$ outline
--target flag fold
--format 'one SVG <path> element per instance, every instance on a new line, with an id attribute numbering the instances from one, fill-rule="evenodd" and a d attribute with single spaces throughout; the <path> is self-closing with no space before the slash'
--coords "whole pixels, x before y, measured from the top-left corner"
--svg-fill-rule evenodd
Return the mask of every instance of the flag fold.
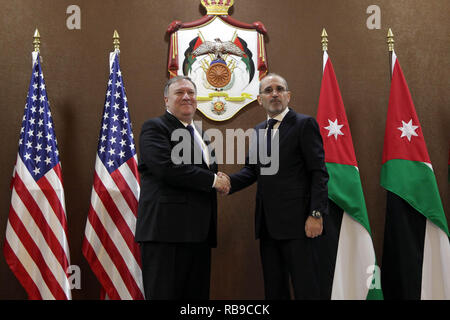
<path id="1" fill-rule="evenodd" d="M 91 202 L 85 229 L 82 251 L 102 287 L 102 295 L 114 300 L 140 300 L 144 298 L 142 278 L 140 252 L 134 237 L 140 188 L 139 174 L 137 168 L 137 159 L 128 106 L 119 60 L 119 50 L 110 54 L 110 72 L 96 157 L 93 187 L 91 195 Z"/>
<path id="2" fill-rule="evenodd" d="M 324 67 L 317 118 L 324 144 L 326 166 L 329 174 L 328 190 L 330 203 L 330 217 L 326 217 L 325 234 L 323 240 L 326 254 L 332 259 L 328 263 L 328 283 L 324 285 L 322 291 L 328 293 L 323 297 L 335 300 L 350 299 L 354 300 L 377 299 L 383 299 L 380 285 L 379 270 L 376 260 L 366 206 L 350 130 L 343 102 L 332 64 L 326 51 L 324 54 Z"/>
<path id="3" fill-rule="evenodd" d="M 64 192 L 61 167 L 55 131 L 40 60 L 39 52 L 32 52 L 33 62 L 31 79 L 20 133 L 19 148 L 11 185 L 12 195 L 4 245 L 4 254 L 8 265 L 28 294 L 29 299 L 36 300 L 71 300 L 71 291 L 68 275 L 68 270 L 70 262 Z"/>
<path id="4" fill-rule="evenodd" d="M 426 146 L 421 126 L 404 76 L 394 51 L 392 57 L 392 78 L 384 141 L 381 177 L 381 184 L 387 191 L 387 204 L 382 265 L 382 283 L 386 299 L 450 299 L 450 254 L 449 231 L 436 180 Z"/>

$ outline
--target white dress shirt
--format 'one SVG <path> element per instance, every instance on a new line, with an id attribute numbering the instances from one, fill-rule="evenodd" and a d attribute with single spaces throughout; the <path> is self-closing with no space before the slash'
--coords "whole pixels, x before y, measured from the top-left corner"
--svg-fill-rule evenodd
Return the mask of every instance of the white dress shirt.
<path id="1" fill-rule="evenodd" d="M 274 136 L 278 129 L 280 125 L 282 120 L 284 119 L 285 115 L 289 112 L 289 108 L 287 106 L 283 112 L 279 114 L 272 118 L 277 120 L 279 120 L 275 124 L 272 131 L 272 137 Z M 271 117 L 267 116 L 267 122 L 270 118 L 271 120 Z M 267 135 L 267 127 L 266 130 L 266 134 L 264 135 Z"/>
<path id="2" fill-rule="evenodd" d="M 203 159 L 209 168 L 210 166 L 210 159 L 209 150 L 200 134 L 197 130 L 195 125 L 192 119 L 190 123 L 188 123 L 184 122 L 177 118 L 186 128 L 189 124 L 190 125 L 194 128 L 194 139 L 199 146 L 201 146 Z M 214 188 L 215 184 L 216 184 L 217 176 L 218 175 L 214 174 L 214 179 L 212 187 Z M 166 109 L 168 113 L 172 114 L 173 115 L 168 109 Z"/>

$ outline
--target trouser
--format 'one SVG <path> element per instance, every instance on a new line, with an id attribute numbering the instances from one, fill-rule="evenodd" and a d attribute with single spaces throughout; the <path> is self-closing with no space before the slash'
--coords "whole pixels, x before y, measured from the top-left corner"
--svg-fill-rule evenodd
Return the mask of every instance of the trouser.
<path id="1" fill-rule="evenodd" d="M 211 252 L 211 248 L 208 243 L 171 243 L 141 242 L 141 247 L 142 267 L 144 290 L 146 299 L 151 300 L 177 300 L 181 299 L 198 300 L 208 300 L 210 287 Z"/>
<path id="2" fill-rule="evenodd" d="M 290 282 L 291 280 L 295 299 L 300 300 L 313 300 L 320 299 L 319 258 L 319 245 L 320 237 L 314 239 L 305 237 L 306 238 L 283 240 L 276 240 L 271 237 L 266 228 L 264 218 L 263 219 L 261 228 L 260 247 L 260 251 L 263 273 L 265 293 L 266 300 L 289 300 L 291 296 L 290 291 Z"/>

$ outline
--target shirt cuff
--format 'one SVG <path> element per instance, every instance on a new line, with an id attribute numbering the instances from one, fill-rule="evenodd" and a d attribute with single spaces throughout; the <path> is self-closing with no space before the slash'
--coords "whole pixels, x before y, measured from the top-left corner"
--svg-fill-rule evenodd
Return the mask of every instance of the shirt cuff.
<path id="1" fill-rule="evenodd" d="M 214 174 L 214 179 L 213 183 L 212 188 L 214 188 L 217 180 L 217 174 Z"/>

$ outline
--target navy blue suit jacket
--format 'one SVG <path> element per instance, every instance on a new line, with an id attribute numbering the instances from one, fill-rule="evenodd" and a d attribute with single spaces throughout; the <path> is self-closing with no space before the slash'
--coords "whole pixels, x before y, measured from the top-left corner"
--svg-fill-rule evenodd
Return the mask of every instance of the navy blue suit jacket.
<path id="1" fill-rule="evenodd" d="M 323 143 L 317 122 L 313 117 L 297 113 L 290 109 L 278 128 L 279 140 L 279 168 L 277 173 L 272 175 L 262 175 L 261 170 L 264 166 L 261 162 L 259 150 L 260 148 L 259 135 L 249 152 L 257 152 L 257 162 L 252 164 L 247 155 L 246 164 L 241 171 L 230 176 L 231 180 L 231 193 L 236 192 L 252 184 L 257 181 L 255 220 L 256 239 L 260 237 L 261 220 L 263 213 L 267 230 L 272 238 L 280 240 L 306 238 L 305 225 L 306 219 L 313 210 L 318 210 L 323 214 L 327 214 L 328 206 L 328 191 L 327 187 L 328 175 L 325 165 Z M 256 131 L 265 130 L 268 121 L 264 121 L 255 127 Z"/>
<path id="2" fill-rule="evenodd" d="M 182 140 L 171 141 L 172 134 L 177 128 L 189 132 L 177 118 L 167 112 L 162 116 L 148 120 L 143 125 L 140 137 L 140 155 L 138 168 L 140 173 L 141 187 L 135 236 L 135 240 L 139 242 L 147 241 L 166 242 L 200 242 L 207 241 L 215 248 L 217 241 L 216 233 L 217 223 L 217 204 L 216 191 L 212 187 L 214 180 L 214 175 L 218 169 L 215 163 L 211 164 L 209 168 L 204 162 L 195 165 L 193 152 L 190 163 L 174 164 L 171 157 L 173 148 Z M 193 151 L 195 142 L 191 138 L 191 146 Z"/>

